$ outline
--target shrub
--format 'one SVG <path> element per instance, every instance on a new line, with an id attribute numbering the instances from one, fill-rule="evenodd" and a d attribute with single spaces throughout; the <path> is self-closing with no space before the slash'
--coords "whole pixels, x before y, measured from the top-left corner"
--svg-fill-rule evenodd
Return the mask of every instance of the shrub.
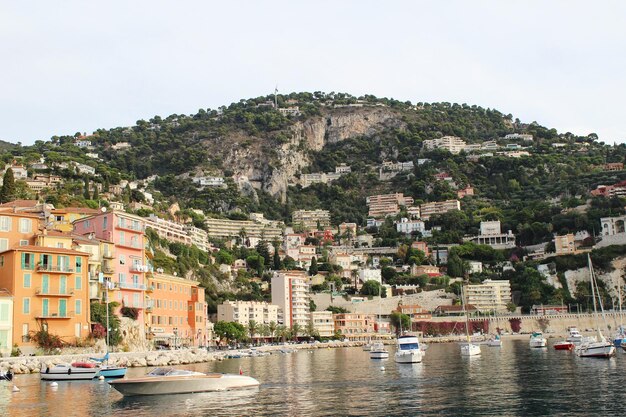
<path id="1" fill-rule="evenodd" d="M 91 337 L 95 339 L 101 339 L 105 337 L 106 335 L 106 329 L 103 325 L 99 323 L 95 323 L 92 328 Z"/>
<path id="2" fill-rule="evenodd" d="M 14 344 L 11 353 L 11 357 L 17 357 L 22 355 L 22 353 L 20 349 L 17 344 Z"/>
<path id="3" fill-rule="evenodd" d="M 511 327 L 512 332 L 517 333 L 519 333 L 521 329 L 521 319 L 517 318 L 511 318 L 509 320 Z"/>
<path id="4" fill-rule="evenodd" d="M 133 319 L 133 320 L 137 320 L 139 314 L 139 310 L 137 308 L 131 307 L 122 307 L 120 311 L 122 315 L 122 316 Z"/>
<path id="5" fill-rule="evenodd" d="M 40 330 L 33 333 L 31 338 L 37 345 L 41 349 L 48 353 L 54 351 L 63 347 L 63 342 L 58 335 L 52 334 L 45 330 Z"/>

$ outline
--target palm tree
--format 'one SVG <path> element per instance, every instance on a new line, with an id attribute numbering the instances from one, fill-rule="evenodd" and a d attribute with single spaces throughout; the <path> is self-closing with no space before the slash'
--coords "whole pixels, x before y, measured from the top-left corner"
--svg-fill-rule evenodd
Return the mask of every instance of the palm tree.
<path id="1" fill-rule="evenodd" d="M 259 327 L 255 320 L 250 320 L 248 324 L 248 331 L 252 340 L 254 340 L 254 337 L 257 332 L 258 334 Z"/>
<path id="2" fill-rule="evenodd" d="M 269 325 L 267 324 L 262 324 L 259 326 L 258 333 L 258 334 L 264 338 L 264 343 L 266 340 L 266 339 L 270 334 Z"/>
<path id="3" fill-rule="evenodd" d="M 303 332 L 302 331 L 302 327 L 298 323 L 294 323 L 291 328 L 291 331 L 293 339 L 297 340 L 299 333 Z"/>
<path id="4" fill-rule="evenodd" d="M 268 325 L 268 329 L 273 343 L 274 341 L 274 336 L 277 329 L 277 324 L 273 321 L 271 321 Z"/>
<path id="5" fill-rule="evenodd" d="M 280 339 L 284 342 L 288 332 L 288 329 L 283 325 L 277 325 L 276 328 L 275 333 L 277 337 L 282 338 Z"/>

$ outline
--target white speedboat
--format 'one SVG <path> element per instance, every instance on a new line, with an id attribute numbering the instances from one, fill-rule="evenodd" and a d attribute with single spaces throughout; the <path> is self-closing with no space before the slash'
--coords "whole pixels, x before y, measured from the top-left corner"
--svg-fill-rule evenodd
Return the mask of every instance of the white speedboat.
<path id="1" fill-rule="evenodd" d="M 417 336 L 406 334 L 398 337 L 397 341 L 398 349 L 395 354 L 395 362 L 400 363 L 417 363 L 421 362 L 424 354 L 420 347 L 420 345 Z"/>
<path id="2" fill-rule="evenodd" d="M 42 366 L 40 373 L 41 380 L 59 381 L 70 380 L 91 380 L 97 375 L 100 369 L 92 363 L 88 363 L 76 362 L 78 363 L 66 364 L 59 364 L 52 367 Z"/>
<path id="3" fill-rule="evenodd" d="M 531 335 L 529 342 L 529 346 L 532 348 L 543 348 L 547 346 L 547 339 L 542 336 L 544 335 L 540 332 L 533 332 Z"/>
<path id="4" fill-rule="evenodd" d="M 474 344 L 470 342 L 471 343 L 461 345 L 461 355 L 464 356 L 476 356 L 481 354 L 481 350 L 480 345 Z"/>
<path id="5" fill-rule="evenodd" d="M 177 394 L 216 391 L 222 391 L 234 389 L 255 387 L 259 386 L 259 382 L 255 379 L 248 376 L 232 374 L 208 374 L 187 370 L 171 368 L 156 368 L 145 376 L 140 378 L 120 379 L 109 381 L 109 384 L 122 394 L 126 396 L 149 395 Z"/>
<path id="6" fill-rule="evenodd" d="M 389 358 L 389 353 L 385 347 L 383 343 L 379 342 L 375 343 L 373 343 L 370 350 L 370 358 L 373 359 L 385 359 Z"/>
<path id="7" fill-rule="evenodd" d="M 583 341 L 583 337 L 576 327 L 569 327 L 568 330 L 569 330 L 569 334 L 567 338 L 566 339 L 567 342 L 578 343 L 584 342 Z"/>

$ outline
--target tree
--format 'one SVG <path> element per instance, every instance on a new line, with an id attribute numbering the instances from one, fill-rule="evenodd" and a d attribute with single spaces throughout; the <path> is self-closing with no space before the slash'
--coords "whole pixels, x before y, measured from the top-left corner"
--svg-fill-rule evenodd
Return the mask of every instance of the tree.
<path id="1" fill-rule="evenodd" d="M 381 297 L 386 297 L 386 289 L 378 282 L 374 280 L 367 280 L 363 285 L 360 290 L 360 294 L 366 296 L 376 296 L 381 295 Z"/>
<path id="2" fill-rule="evenodd" d="M 91 196 L 89 190 L 89 183 L 90 185 L 89 179 L 86 175 L 84 178 L 84 190 L 83 194 L 85 199 L 88 200 L 92 197 Z"/>
<path id="3" fill-rule="evenodd" d="M 410 316 L 404 314 L 397 311 L 393 311 L 390 316 L 390 323 L 396 330 L 396 335 L 400 335 L 401 331 L 411 330 L 411 321 Z"/>
<path id="4" fill-rule="evenodd" d="M 257 254 L 256 255 L 252 255 L 247 257 L 246 260 L 248 267 L 257 271 L 258 276 L 262 275 L 264 270 L 265 260 L 262 256 L 261 256 Z"/>
<path id="5" fill-rule="evenodd" d="M 349 313 L 350 311 L 343 307 L 337 306 L 331 306 L 333 305 L 326 307 L 326 311 L 330 311 L 334 314 Z"/>
<path id="6" fill-rule="evenodd" d="M 3 182 L 2 187 L 0 190 L 0 202 L 5 203 L 11 201 L 15 199 L 16 189 L 14 176 L 12 168 L 8 168 L 5 173 L 3 177 Z"/>
<path id="7" fill-rule="evenodd" d="M 222 264 L 231 265 L 234 261 L 234 256 L 229 252 L 223 249 L 220 249 L 215 256 L 216 257 L 216 261 L 218 264 Z"/>
<path id="8" fill-rule="evenodd" d="M 256 322 L 255 320 L 250 320 L 248 323 L 248 331 L 250 335 L 250 337 L 253 341 L 255 335 L 259 330 L 259 326 Z"/>
<path id="9" fill-rule="evenodd" d="M 243 325 L 233 322 L 218 321 L 214 327 L 214 332 L 220 339 L 225 340 L 227 343 L 231 341 L 240 341 L 246 338 L 246 330 Z"/>
<path id="10" fill-rule="evenodd" d="M 273 245 L 274 249 L 273 260 L 273 269 L 275 270 L 279 270 L 281 269 L 281 265 L 279 251 L 280 244 L 278 240 L 274 240 Z"/>
<path id="11" fill-rule="evenodd" d="M 277 329 L 277 323 L 273 321 L 271 321 L 268 326 L 269 334 L 273 341 L 275 333 Z"/>
<path id="12" fill-rule="evenodd" d="M 272 261 L 269 250 L 268 242 L 264 240 L 260 240 L 256 246 L 255 248 L 258 254 L 264 258 L 264 265 L 271 265 Z"/>
<path id="13" fill-rule="evenodd" d="M 313 257 L 311 261 L 311 264 L 309 270 L 309 275 L 312 276 L 317 274 L 318 273 L 318 269 L 316 257 Z"/>
<path id="14" fill-rule="evenodd" d="M 298 336 L 298 335 L 302 333 L 302 328 L 300 324 L 296 323 L 294 323 L 291 328 L 291 334 L 294 340 L 297 340 Z"/>

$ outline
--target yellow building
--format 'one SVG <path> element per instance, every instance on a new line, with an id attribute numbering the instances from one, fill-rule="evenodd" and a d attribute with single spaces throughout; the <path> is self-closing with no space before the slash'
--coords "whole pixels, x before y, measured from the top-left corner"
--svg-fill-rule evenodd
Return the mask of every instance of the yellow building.
<path id="1" fill-rule="evenodd" d="M 96 209 L 77 207 L 66 207 L 68 208 L 63 208 L 51 210 L 49 220 L 50 228 L 65 232 L 69 232 L 73 231 L 73 221 L 89 216 L 98 214 L 100 211 Z"/>

